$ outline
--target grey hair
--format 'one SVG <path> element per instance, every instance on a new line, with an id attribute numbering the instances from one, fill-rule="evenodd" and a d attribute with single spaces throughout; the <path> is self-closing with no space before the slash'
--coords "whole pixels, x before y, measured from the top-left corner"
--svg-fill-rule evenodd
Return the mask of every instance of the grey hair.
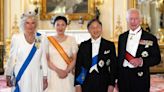
<path id="1" fill-rule="evenodd" d="M 20 22 L 20 29 L 24 31 L 25 23 L 27 19 L 32 18 L 36 23 L 36 28 L 38 24 L 38 18 L 36 14 L 34 13 L 36 12 L 29 12 L 27 13 L 22 14 Z"/>
<path id="2" fill-rule="evenodd" d="M 138 9 L 134 8 L 132 8 L 127 11 L 126 20 L 129 21 L 129 17 L 132 12 L 137 12 L 139 15 L 140 20 L 142 18 L 141 13 Z"/>

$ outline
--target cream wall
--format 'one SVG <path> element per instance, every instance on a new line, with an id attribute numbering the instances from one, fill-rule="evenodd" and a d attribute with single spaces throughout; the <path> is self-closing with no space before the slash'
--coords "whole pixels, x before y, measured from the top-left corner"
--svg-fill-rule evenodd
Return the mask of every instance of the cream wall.
<path id="1" fill-rule="evenodd" d="M 102 21 L 103 25 L 103 29 L 104 29 L 103 33 L 103 37 L 109 40 L 112 40 L 113 36 L 113 33 L 117 19 L 117 16 L 121 16 L 121 23 L 123 27 L 124 30 L 126 30 L 126 22 L 125 18 L 127 7 L 127 0 L 104 0 L 104 3 L 98 7 L 100 11 L 101 15 L 100 16 L 100 20 Z M 23 12 L 29 10 L 33 10 L 34 6 L 31 4 L 30 4 L 29 0 L 4 0 L 5 2 L 5 29 L 5 38 L 9 38 L 10 36 L 10 34 L 14 21 L 15 14 L 17 16 L 18 26 L 19 26 L 20 17 Z M 39 21 L 39 29 L 45 30 L 49 29 L 53 29 L 52 25 L 51 25 L 49 20 L 45 20 L 47 21 Z M 80 24 L 78 24 L 78 21 L 72 21 L 70 25 L 69 24 L 68 29 L 78 30 L 81 29 Z M 86 22 L 85 20 L 83 29 L 86 29 L 87 20 Z"/>
<path id="2" fill-rule="evenodd" d="M 4 17 L 4 24 L 5 28 L 4 26 L 5 34 L 5 38 L 9 38 L 10 37 L 12 28 L 14 21 L 15 16 L 17 16 L 18 20 L 19 20 L 21 13 L 22 12 L 23 12 L 21 4 L 22 3 L 24 2 L 21 0 L 4 0 L 4 10 L 5 8 Z"/>
<path id="3" fill-rule="evenodd" d="M 104 30 L 103 35 L 106 38 L 112 40 L 113 38 L 113 31 L 115 31 L 116 21 L 118 20 L 118 16 L 120 16 L 121 26 L 122 24 L 123 30 L 124 31 L 128 30 L 127 29 L 126 17 L 127 5 L 127 0 L 104 0 L 104 4 L 100 6 L 101 15 L 100 19 L 103 23 Z"/>
<path id="4" fill-rule="evenodd" d="M 114 0 L 104 0 L 104 4 L 100 6 L 99 7 L 101 15 L 100 16 L 100 20 L 102 21 L 103 25 L 104 33 L 103 31 L 103 36 L 104 38 L 112 40 L 113 36 L 113 32 L 114 24 L 113 25 L 114 21 L 113 23 L 114 13 L 114 7 L 113 3 L 114 5 Z"/>
<path id="5" fill-rule="evenodd" d="M 120 18 L 121 24 L 123 28 L 123 32 L 127 30 L 127 26 L 126 17 L 126 12 L 128 8 L 128 3 L 127 5 L 128 1 L 129 0 L 113 0 L 115 1 L 114 12 L 114 25 L 116 25 L 116 21 L 118 20 L 118 16 L 120 16 Z"/>

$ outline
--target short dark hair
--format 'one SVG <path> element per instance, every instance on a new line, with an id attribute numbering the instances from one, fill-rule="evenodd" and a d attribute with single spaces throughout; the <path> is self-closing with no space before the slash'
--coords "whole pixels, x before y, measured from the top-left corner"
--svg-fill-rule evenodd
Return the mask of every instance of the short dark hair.
<path id="1" fill-rule="evenodd" d="M 95 18 L 91 20 L 90 20 L 87 25 L 87 29 L 89 29 L 89 27 L 92 23 L 96 21 L 97 22 L 102 26 L 102 22 L 99 20 Z"/>
<path id="2" fill-rule="evenodd" d="M 53 25 L 57 22 L 55 21 L 62 20 L 66 23 L 67 26 L 67 18 L 63 16 L 58 16 L 54 18 L 53 17 L 52 23 Z"/>

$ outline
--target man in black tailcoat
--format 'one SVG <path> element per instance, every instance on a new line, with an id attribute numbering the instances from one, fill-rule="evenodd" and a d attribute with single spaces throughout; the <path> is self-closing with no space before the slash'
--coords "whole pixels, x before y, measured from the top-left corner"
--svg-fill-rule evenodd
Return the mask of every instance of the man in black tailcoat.
<path id="1" fill-rule="evenodd" d="M 129 28 L 129 30 L 119 36 L 118 49 L 118 67 L 119 65 L 118 72 L 118 84 L 119 92 L 150 92 L 150 76 L 149 67 L 152 66 L 159 64 L 161 60 L 160 52 L 158 44 L 156 37 L 149 33 L 143 30 L 140 26 L 141 17 L 140 12 L 136 9 L 129 9 L 127 15 L 127 21 Z"/>
<path id="2" fill-rule="evenodd" d="M 91 37 L 89 40 L 85 41 L 80 44 L 79 49 L 77 56 L 75 71 L 75 82 L 76 92 L 113 92 L 114 87 L 115 83 L 116 75 L 116 58 L 115 47 L 113 42 L 108 41 L 101 37 L 102 33 L 102 24 L 99 20 L 95 19 L 94 19 L 90 21 L 87 26 L 89 32 L 91 36 Z"/>

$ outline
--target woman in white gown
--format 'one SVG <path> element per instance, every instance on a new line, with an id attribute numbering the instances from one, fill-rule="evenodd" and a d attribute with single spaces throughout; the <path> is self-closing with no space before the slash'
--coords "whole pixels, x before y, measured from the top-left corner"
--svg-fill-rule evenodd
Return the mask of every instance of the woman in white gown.
<path id="1" fill-rule="evenodd" d="M 23 31 L 24 32 L 13 35 L 11 42 L 11 46 L 9 59 L 7 62 L 6 76 L 7 80 L 7 85 L 11 87 L 12 86 L 14 92 L 43 92 L 43 88 L 44 90 L 47 86 L 48 85 L 47 80 L 47 69 L 46 50 L 44 50 L 45 46 L 45 37 L 38 33 L 36 33 L 37 22 L 37 18 L 35 14 L 35 12 L 27 12 L 22 15 L 21 22 L 21 26 Z M 11 82 L 11 77 L 13 77 L 14 75 L 16 80 L 18 84 L 18 85 L 14 83 L 13 85 Z M 20 75 L 20 70 L 22 70 L 22 65 L 24 69 L 25 62 L 27 65 L 27 62 L 30 62 L 24 70 L 25 71 L 21 74 Z M 22 76 L 20 78 L 20 80 L 18 80 L 18 76 Z M 31 54 L 32 57 L 30 61 L 29 59 Z M 33 52 L 30 51 L 34 51 L 34 54 L 32 55 Z M 19 91 L 17 90 L 18 88 L 19 90 Z M 43 84 L 44 82 L 44 86 Z"/>
<path id="2" fill-rule="evenodd" d="M 59 54 L 58 50 L 54 47 L 52 43 L 49 40 L 48 43 L 49 49 L 47 55 L 49 69 L 48 78 L 48 87 L 46 92 L 73 92 L 75 91 L 74 86 L 74 74 L 73 76 L 72 71 L 74 67 L 75 63 L 76 55 L 78 48 L 78 47 L 74 38 L 70 36 L 64 34 L 65 30 L 67 26 L 67 19 L 63 16 L 58 16 L 52 20 L 52 24 L 53 24 L 56 30 L 57 34 L 58 35 L 50 36 L 57 41 L 69 58 L 69 60 L 72 62 L 69 64 L 67 64 L 65 60 L 63 58 L 61 54 Z"/>

